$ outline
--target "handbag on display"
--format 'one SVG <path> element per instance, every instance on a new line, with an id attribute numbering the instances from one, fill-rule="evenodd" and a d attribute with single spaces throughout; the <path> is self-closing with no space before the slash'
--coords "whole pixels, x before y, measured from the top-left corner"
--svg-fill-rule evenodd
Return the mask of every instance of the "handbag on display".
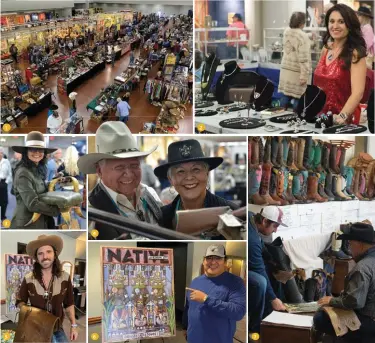
<path id="1" fill-rule="evenodd" d="M 55 331 L 59 330 L 60 326 L 60 319 L 54 315 L 44 310 L 34 307 L 25 305 L 21 307 L 19 314 L 19 319 L 14 339 L 14 342 L 30 342 L 28 343 L 37 342 L 51 342 L 53 334 Z"/>

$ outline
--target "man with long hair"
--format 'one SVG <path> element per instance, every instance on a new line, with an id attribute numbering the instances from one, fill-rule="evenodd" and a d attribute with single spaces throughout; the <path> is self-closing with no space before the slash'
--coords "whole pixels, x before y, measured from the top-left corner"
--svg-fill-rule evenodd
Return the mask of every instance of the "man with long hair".
<path id="1" fill-rule="evenodd" d="M 27 254 L 34 259 L 33 271 L 27 274 L 23 280 L 17 296 L 16 304 L 20 309 L 29 302 L 31 306 L 47 311 L 60 319 L 60 324 L 58 329 L 53 334 L 52 342 L 70 342 L 63 330 L 62 325 L 64 318 L 64 313 L 63 308 L 65 308 L 66 315 L 71 323 L 70 336 L 70 341 L 74 341 L 78 338 L 77 326 L 75 319 L 73 288 L 69 274 L 63 271 L 58 257 L 63 249 L 63 241 L 59 236 L 53 235 L 40 235 L 37 239 L 29 243 L 26 248 Z"/>

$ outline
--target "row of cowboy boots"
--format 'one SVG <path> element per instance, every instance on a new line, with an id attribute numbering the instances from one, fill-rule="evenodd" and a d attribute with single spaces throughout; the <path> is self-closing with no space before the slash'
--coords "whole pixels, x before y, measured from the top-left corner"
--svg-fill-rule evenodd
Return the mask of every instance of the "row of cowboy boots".
<path id="1" fill-rule="evenodd" d="M 261 137 L 249 137 L 248 155 L 249 163 L 249 168 L 255 168 L 264 163 L 270 163 L 275 167 L 288 167 L 290 171 L 299 170 L 306 170 L 320 172 L 324 170 L 333 173 L 344 173 L 344 165 L 346 153 L 346 149 L 317 139 L 315 140 L 310 137 L 297 138 L 273 136 L 266 136 L 264 146 Z"/>

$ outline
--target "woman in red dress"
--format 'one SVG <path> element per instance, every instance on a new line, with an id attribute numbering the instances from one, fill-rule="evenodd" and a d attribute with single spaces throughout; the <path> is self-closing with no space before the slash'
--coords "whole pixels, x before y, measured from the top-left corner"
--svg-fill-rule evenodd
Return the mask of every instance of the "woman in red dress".
<path id="1" fill-rule="evenodd" d="M 325 19 L 325 24 L 327 31 L 323 41 L 324 45 L 319 63 L 314 73 L 314 84 L 323 90 L 326 94 L 326 103 L 322 111 L 324 113 L 331 111 L 333 114 L 333 120 L 335 124 L 359 124 L 360 116 L 360 111 L 359 104 L 364 94 L 366 78 L 366 44 L 362 35 L 359 21 L 354 10 L 343 4 L 339 4 L 332 7 L 327 13 Z"/>

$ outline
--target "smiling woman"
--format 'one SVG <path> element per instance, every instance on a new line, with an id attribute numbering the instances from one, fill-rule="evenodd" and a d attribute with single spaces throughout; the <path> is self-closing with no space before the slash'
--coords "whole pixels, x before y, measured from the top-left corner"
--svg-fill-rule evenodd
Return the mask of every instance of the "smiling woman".
<path id="1" fill-rule="evenodd" d="M 208 189 L 209 172 L 219 166 L 224 160 L 220 157 L 206 157 L 203 153 L 200 143 L 196 140 L 192 139 L 178 141 L 169 145 L 168 150 L 168 162 L 157 167 L 154 171 L 155 175 L 162 179 L 167 178 L 178 194 L 171 204 L 162 207 L 163 217 L 162 226 L 171 229 L 175 229 L 177 223 L 176 216 L 176 212 L 180 210 L 191 210 L 216 207 L 228 206 L 232 209 L 236 209 L 239 207 L 231 202 L 212 194 Z M 223 237 L 218 236 L 219 239 Z"/>

